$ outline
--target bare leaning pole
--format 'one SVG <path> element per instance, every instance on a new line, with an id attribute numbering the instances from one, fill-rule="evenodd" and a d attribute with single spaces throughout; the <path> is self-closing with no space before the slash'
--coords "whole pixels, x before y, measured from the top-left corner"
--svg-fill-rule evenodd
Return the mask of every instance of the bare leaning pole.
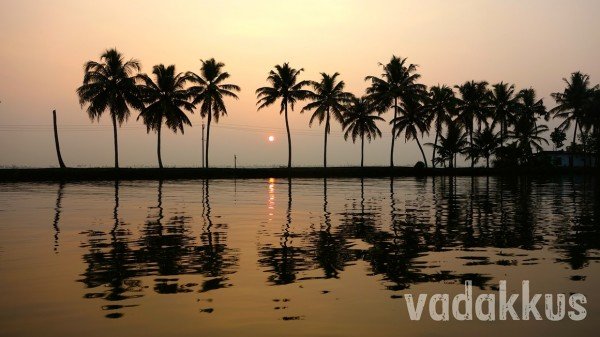
<path id="1" fill-rule="evenodd" d="M 57 155 L 58 160 L 60 168 L 66 168 L 66 166 L 63 161 L 62 158 L 60 150 L 58 134 L 57 127 L 57 123 L 56 110 L 53 110 L 52 115 L 53 113 L 53 122 L 54 134 L 55 144 Z"/>

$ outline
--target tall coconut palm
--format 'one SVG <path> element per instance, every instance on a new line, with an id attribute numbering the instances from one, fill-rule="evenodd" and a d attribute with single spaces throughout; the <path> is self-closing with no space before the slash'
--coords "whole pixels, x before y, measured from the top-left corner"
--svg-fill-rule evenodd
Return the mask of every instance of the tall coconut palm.
<path id="1" fill-rule="evenodd" d="M 461 125 L 458 123 L 450 123 L 447 128 L 445 135 L 440 135 L 440 141 L 438 145 L 431 143 L 426 144 L 437 148 L 438 157 L 436 157 L 436 161 L 444 163 L 448 160 L 448 167 L 452 168 L 456 166 L 456 158 L 458 154 L 463 154 L 468 145 L 466 133 L 462 129 Z"/>
<path id="2" fill-rule="evenodd" d="M 481 131 L 476 133 L 474 137 L 473 143 L 474 149 L 469 152 L 476 156 L 476 162 L 478 158 L 485 158 L 486 162 L 486 168 L 489 168 L 489 161 L 490 157 L 496 153 L 496 151 L 502 143 L 502 139 L 500 135 L 494 131 L 491 127 L 486 127 Z"/>
<path id="3" fill-rule="evenodd" d="M 515 120 L 519 120 L 521 118 L 527 118 L 532 121 L 537 125 L 537 119 L 541 117 L 542 118 L 547 121 L 549 120 L 550 116 L 543 102 L 543 99 L 537 99 L 535 89 L 531 88 L 520 90 L 517 95 L 516 108 L 516 114 L 514 117 Z"/>
<path id="4" fill-rule="evenodd" d="M 435 131 L 435 139 L 432 154 L 432 165 L 435 169 L 436 160 L 435 162 L 438 140 L 443 126 L 452 123 L 452 118 L 456 112 L 456 99 L 453 89 L 445 85 L 430 87 L 425 106 L 430 123 L 434 125 Z"/>
<path id="5" fill-rule="evenodd" d="M 423 160 L 426 168 L 427 166 L 427 160 L 419 139 L 419 132 L 421 137 L 426 133 L 429 133 L 429 125 L 426 112 L 423 103 L 424 96 L 417 92 L 410 95 L 406 95 L 400 104 L 397 109 L 400 114 L 389 123 L 392 124 L 394 133 L 393 136 L 397 138 L 403 131 L 405 134 L 405 142 L 413 139 L 416 141 L 423 158 Z"/>
<path id="6" fill-rule="evenodd" d="M 382 77 L 372 76 L 367 76 L 364 80 L 372 82 L 367 89 L 367 97 L 374 102 L 380 112 L 384 112 L 390 108 L 394 108 L 394 119 L 398 117 L 398 112 L 399 102 L 412 92 L 422 91 L 426 88 L 417 82 L 421 76 L 416 71 L 418 65 L 406 63 L 406 58 L 392 56 L 391 60 L 385 65 L 380 63 L 383 69 Z M 395 134 L 392 130 L 392 139 L 390 151 L 390 166 L 394 167 L 394 154 Z"/>
<path id="7" fill-rule="evenodd" d="M 587 107 L 583 122 L 584 126 L 591 131 L 593 143 L 593 152 L 595 152 L 596 158 L 595 163 L 597 168 L 600 162 L 600 87 L 596 86 L 593 90 L 589 103 Z"/>
<path id="8" fill-rule="evenodd" d="M 493 85 L 489 95 L 490 112 L 492 119 L 492 129 L 498 124 L 500 125 L 500 132 L 501 144 L 503 145 L 506 139 L 509 125 L 510 125 L 514 122 L 514 118 L 517 102 L 517 98 L 515 94 L 515 89 L 514 85 L 501 82 Z"/>
<path id="9" fill-rule="evenodd" d="M 461 85 L 454 86 L 458 89 L 460 96 L 458 103 L 458 121 L 460 121 L 469 135 L 469 148 L 473 150 L 473 145 L 474 123 L 477 122 L 479 126 L 478 129 L 480 132 L 482 123 L 488 125 L 487 119 L 489 115 L 489 94 L 487 88 L 487 82 L 483 81 L 481 82 L 469 81 Z M 475 156 L 471 155 L 471 168 L 473 168 L 475 163 Z"/>
<path id="10" fill-rule="evenodd" d="M 560 125 L 561 129 L 566 130 L 574 123 L 572 145 L 576 143 L 577 130 L 581 127 L 581 121 L 583 117 L 585 108 L 590 96 L 590 84 L 588 75 L 578 71 L 571 74 L 570 80 L 565 78 L 562 79 L 566 83 L 566 87 L 563 92 L 558 92 L 550 94 L 558 105 L 550 110 L 556 118 L 564 119 Z M 569 166 L 573 166 L 573 156 L 571 153 Z"/>
<path id="11" fill-rule="evenodd" d="M 270 71 L 266 81 L 270 83 L 270 86 L 260 88 L 256 90 L 258 110 L 265 108 L 273 104 L 279 99 L 281 100 L 280 113 L 284 113 L 288 144 L 288 168 L 291 168 L 292 156 L 291 134 L 290 133 L 288 118 L 288 106 L 293 111 L 295 103 L 299 100 L 305 99 L 311 92 L 302 88 L 310 85 L 311 81 L 299 80 L 299 75 L 303 70 L 302 68 L 298 69 L 291 68 L 287 62 L 282 65 L 276 65 L 274 70 Z"/>
<path id="12" fill-rule="evenodd" d="M 541 135 L 549 130 L 546 125 L 539 125 L 529 118 L 520 118 L 516 123 L 513 130 L 509 133 L 509 137 L 516 140 L 516 145 L 519 150 L 521 157 L 520 161 L 525 165 L 533 155 L 532 149 L 538 151 L 542 151 L 542 144 L 548 144 L 548 141 Z"/>
<path id="13" fill-rule="evenodd" d="M 344 114 L 343 127 L 344 131 L 344 139 L 346 140 L 351 136 L 353 144 L 359 136 L 360 137 L 361 143 L 361 168 L 364 167 L 364 141 L 366 137 L 369 142 L 377 137 L 381 137 L 382 133 L 375 123 L 378 121 L 385 121 L 382 117 L 375 115 L 376 111 L 375 107 L 371 104 L 369 100 L 365 98 L 359 98 L 353 97 Z"/>
<path id="14" fill-rule="evenodd" d="M 343 123 L 343 114 L 353 95 L 344 91 L 345 84 L 344 81 L 335 81 L 339 75 L 337 72 L 332 75 L 321 73 L 321 80 L 317 82 L 312 81 L 313 91 L 306 97 L 313 102 L 309 102 L 300 112 L 315 110 L 310 119 L 309 126 L 312 126 L 313 121 L 317 119 L 320 125 L 325 120 L 324 151 L 323 165 L 327 168 L 327 137 L 330 132 L 330 119 L 332 115 L 335 121 Z"/>
<path id="15" fill-rule="evenodd" d="M 140 110 L 144 107 L 139 95 L 139 91 L 135 81 L 135 77 L 141 68 L 139 61 L 132 59 L 125 61 L 123 55 L 115 49 L 107 49 L 100 57 L 100 61 L 88 61 L 84 66 L 84 73 L 83 84 L 76 90 L 79 98 L 79 102 L 82 107 L 87 104 L 87 114 L 92 121 L 99 120 L 104 112 L 108 111 L 112 119 L 114 142 L 114 152 L 115 168 L 119 168 L 117 125 L 121 126 L 129 117 L 131 108 Z"/>
<path id="16" fill-rule="evenodd" d="M 206 60 L 201 60 L 200 74 L 196 74 L 192 72 L 188 72 L 187 76 L 191 82 L 197 84 L 189 88 L 189 92 L 192 97 L 192 104 L 200 104 L 200 114 L 202 118 L 207 117 L 207 129 L 205 151 L 205 167 L 209 168 L 209 158 L 210 128 L 213 117 L 217 124 L 220 117 L 228 114 L 224 99 L 226 97 L 238 99 L 236 92 L 240 92 L 240 87 L 234 84 L 223 83 L 231 76 L 228 72 L 223 71 L 225 64 L 217 61 L 213 58 Z"/>
<path id="17" fill-rule="evenodd" d="M 179 130 L 183 134 L 185 125 L 191 126 L 191 122 L 186 115 L 184 109 L 193 113 L 194 105 L 188 101 L 189 97 L 189 92 L 184 86 L 189 79 L 184 73 L 176 73 L 174 64 L 166 67 L 162 63 L 153 67 L 154 80 L 144 73 L 138 77 L 142 83 L 140 87 L 141 96 L 146 104 L 139 114 L 138 119 L 142 119 L 147 128 L 147 132 L 154 131 L 157 133 L 157 154 L 159 167 L 163 168 L 161 153 L 161 131 L 163 123 L 175 133 Z"/>

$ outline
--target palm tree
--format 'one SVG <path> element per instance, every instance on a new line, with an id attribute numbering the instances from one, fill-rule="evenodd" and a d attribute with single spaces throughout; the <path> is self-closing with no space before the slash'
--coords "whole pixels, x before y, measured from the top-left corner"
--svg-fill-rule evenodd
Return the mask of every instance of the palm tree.
<path id="1" fill-rule="evenodd" d="M 541 117 L 548 121 L 550 116 L 543 102 L 543 99 L 537 99 L 535 90 L 532 88 L 527 89 L 523 89 L 517 94 L 516 109 L 517 114 L 513 118 L 517 120 L 521 118 L 527 118 L 534 122 L 537 126 L 537 119 Z"/>
<path id="2" fill-rule="evenodd" d="M 468 144 L 466 133 L 462 129 L 460 123 L 450 123 L 447 128 L 446 135 L 440 135 L 440 140 L 439 145 L 431 143 L 425 144 L 437 148 L 438 156 L 435 160 L 444 163 L 447 161 L 449 162 L 449 167 L 452 168 L 456 166 L 456 160 L 457 154 L 463 154 Z"/>
<path id="3" fill-rule="evenodd" d="M 428 114 L 428 118 L 435 128 L 435 139 L 432 154 L 432 165 L 435 169 L 436 160 L 435 162 L 438 139 L 441 134 L 442 128 L 444 124 L 449 125 L 452 121 L 452 117 L 455 113 L 456 103 L 456 99 L 453 89 L 445 85 L 439 85 L 429 88 L 429 94 L 426 101 L 425 108 Z"/>
<path id="4" fill-rule="evenodd" d="M 141 68 L 140 62 L 134 59 L 125 62 L 122 54 L 115 49 L 107 49 L 100 57 L 100 62 L 88 61 L 84 66 L 84 73 L 83 84 L 76 90 L 79 98 L 79 102 L 82 107 L 87 104 L 87 114 L 92 121 L 99 120 L 103 113 L 108 110 L 112 120 L 114 140 L 115 168 L 119 168 L 118 148 L 117 125 L 121 126 L 130 116 L 130 108 L 141 110 L 144 106 L 139 96 L 139 91 L 135 81 L 136 72 Z"/>
<path id="5" fill-rule="evenodd" d="M 516 145 L 521 155 L 521 163 L 527 163 L 533 154 L 532 148 L 538 151 L 542 151 L 542 143 L 548 144 L 548 141 L 541 135 L 549 130 L 546 125 L 539 125 L 532 120 L 524 117 L 519 119 L 515 125 L 514 130 L 509 133 L 509 137 L 516 140 Z"/>
<path id="6" fill-rule="evenodd" d="M 315 110 L 310 119 L 309 125 L 310 127 L 316 118 L 320 124 L 325 120 L 324 153 L 324 167 L 327 167 L 327 137 L 330 132 L 330 119 L 332 114 L 334 119 L 341 123 L 343 122 L 343 112 L 345 111 L 347 103 L 349 103 L 353 95 L 344 91 L 345 83 L 342 81 L 335 82 L 340 73 L 335 72 L 332 76 L 321 72 L 322 77 L 320 82 L 311 82 L 314 91 L 306 97 L 313 102 L 307 104 L 301 111 Z"/>
<path id="7" fill-rule="evenodd" d="M 281 98 L 281 103 L 280 114 L 284 112 L 288 143 L 288 168 L 291 168 L 292 152 L 291 138 L 288 119 L 288 105 L 293 111 L 295 102 L 306 98 L 311 92 L 302 88 L 311 84 L 310 81 L 299 81 L 299 75 L 304 69 L 293 69 L 287 62 L 282 65 L 276 65 L 274 70 L 271 70 L 267 79 L 271 86 L 266 87 L 262 87 L 256 90 L 258 110 L 270 106 Z"/>
<path id="8" fill-rule="evenodd" d="M 382 133 L 375 123 L 378 121 L 384 121 L 384 119 L 375 115 L 376 111 L 375 107 L 365 98 L 359 98 L 353 97 L 347 109 L 345 110 L 343 123 L 344 135 L 344 139 L 347 140 L 349 136 L 352 138 L 353 144 L 359 136 L 361 140 L 361 168 L 364 167 L 364 141 L 366 137 L 369 142 L 376 137 L 381 137 Z"/>
<path id="9" fill-rule="evenodd" d="M 205 167 L 209 168 L 209 155 L 210 133 L 211 120 L 214 118 L 217 124 L 220 117 L 228 114 L 224 101 L 224 97 L 230 97 L 238 100 L 238 96 L 234 93 L 240 91 L 240 87 L 234 84 L 222 83 L 230 77 L 229 73 L 222 70 L 226 64 L 217 61 L 213 58 L 205 61 L 201 60 L 200 75 L 190 72 L 186 75 L 192 83 L 198 84 L 189 88 L 189 92 L 193 98 L 192 103 L 195 105 L 200 103 L 200 114 L 202 118 L 208 117 L 205 153 Z"/>
<path id="10" fill-rule="evenodd" d="M 469 136 L 469 148 L 473 150 L 474 120 L 479 124 L 478 131 L 480 131 L 482 122 L 488 125 L 487 118 L 489 114 L 489 107 L 488 103 L 489 99 L 489 94 L 487 88 L 487 82 L 484 81 L 480 82 L 471 81 L 455 86 L 459 91 L 460 97 L 458 104 L 458 119 L 465 128 Z M 474 168 L 475 156 L 471 155 L 471 168 Z"/>
<path id="11" fill-rule="evenodd" d="M 416 92 L 411 95 L 406 95 L 400 104 L 396 109 L 401 113 L 389 123 L 393 125 L 393 137 L 398 137 L 403 131 L 405 134 L 405 141 L 415 139 L 422 155 L 425 166 L 426 168 L 428 166 L 425 154 L 419 140 L 419 132 L 422 137 L 424 133 L 429 133 L 429 126 L 424 106 L 422 102 L 424 98 L 421 93 Z"/>
<path id="12" fill-rule="evenodd" d="M 596 167 L 600 162 L 600 87 L 596 85 L 593 89 L 589 103 L 587 107 L 583 123 L 586 128 L 591 131 L 593 143 L 593 152 L 595 152 L 596 158 Z"/>
<path id="13" fill-rule="evenodd" d="M 563 92 L 558 92 L 550 94 L 558 105 L 549 111 L 556 117 L 565 120 L 559 125 L 562 130 L 570 128 L 571 124 L 574 123 L 573 137 L 572 144 L 576 144 L 577 129 L 581 128 L 581 124 L 585 108 L 590 96 L 590 91 L 589 76 L 578 71 L 571 74 L 570 80 L 563 78 L 563 80 L 567 85 Z M 573 167 L 573 155 L 571 152 L 570 161 L 570 166 Z"/>
<path id="14" fill-rule="evenodd" d="M 501 136 L 497 133 L 490 127 L 486 127 L 481 131 L 475 134 L 473 143 L 474 149 L 470 152 L 476 155 L 476 160 L 482 157 L 486 159 L 486 168 L 489 168 L 489 158 L 494 155 L 498 147 L 502 145 L 502 140 Z"/>
<path id="15" fill-rule="evenodd" d="M 492 124 L 493 129 L 497 123 L 500 125 L 500 131 L 501 145 L 504 145 L 508 130 L 509 125 L 513 124 L 517 98 L 515 95 L 515 89 L 514 85 L 501 82 L 493 85 L 489 95 L 490 112 L 493 119 Z"/>
<path id="16" fill-rule="evenodd" d="M 383 112 L 390 108 L 394 107 L 394 119 L 398 117 L 398 113 L 399 101 L 403 100 L 411 92 L 422 91 L 426 88 L 416 81 L 421 77 L 416 71 L 418 65 L 410 64 L 406 64 L 406 58 L 392 56 L 391 60 L 386 65 L 380 64 L 383 68 L 383 73 L 381 77 L 371 76 L 367 76 L 364 80 L 372 82 L 367 90 L 367 96 L 377 107 L 379 112 Z M 394 154 L 395 134 L 392 130 L 392 139 L 390 153 L 390 166 L 394 167 Z"/>
<path id="17" fill-rule="evenodd" d="M 155 76 L 155 81 L 145 74 L 139 76 L 141 83 L 140 90 L 143 100 L 147 103 L 146 107 L 142 109 L 138 117 L 142 119 L 147 128 L 147 133 L 151 130 L 156 131 L 158 136 L 157 147 L 157 154 L 159 166 L 162 170 L 163 167 L 161 155 L 161 130 L 163 122 L 170 129 L 176 133 L 178 129 L 184 134 L 184 125 L 192 126 L 184 111 L 185 110 L 193 113 L 194 105 L 188 101 L 189 97 L 188 90 L 184 88 L 186 83 L 189 79 L 185 74 L 180 73 L 176 73 L 174 64 L 166 67 L 162 63 L 153 67 L 153 73 Z"/>

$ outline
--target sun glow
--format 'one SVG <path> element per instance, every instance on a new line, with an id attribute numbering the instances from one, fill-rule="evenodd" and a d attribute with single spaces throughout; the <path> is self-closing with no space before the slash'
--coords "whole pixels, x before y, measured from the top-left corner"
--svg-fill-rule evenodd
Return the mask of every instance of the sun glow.
<path id="1" fill-rule="evenodd" d="M 269 142 L 273 142 L 275 141 L 275 137 L 273 135 L 269 135 L 271 136 L 268 136 L 268 140 Z"/>

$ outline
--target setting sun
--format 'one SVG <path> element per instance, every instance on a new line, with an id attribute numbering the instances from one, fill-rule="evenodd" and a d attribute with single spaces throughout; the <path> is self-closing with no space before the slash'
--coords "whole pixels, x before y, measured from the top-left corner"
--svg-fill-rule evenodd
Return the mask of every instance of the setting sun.
<path id="1" fill-rule="evenodd" d="M 271 134 L 268 138 L 269 143 L 270 142 L 274 142 L 275 141 L 275 137 L 272 135 Z"/>

